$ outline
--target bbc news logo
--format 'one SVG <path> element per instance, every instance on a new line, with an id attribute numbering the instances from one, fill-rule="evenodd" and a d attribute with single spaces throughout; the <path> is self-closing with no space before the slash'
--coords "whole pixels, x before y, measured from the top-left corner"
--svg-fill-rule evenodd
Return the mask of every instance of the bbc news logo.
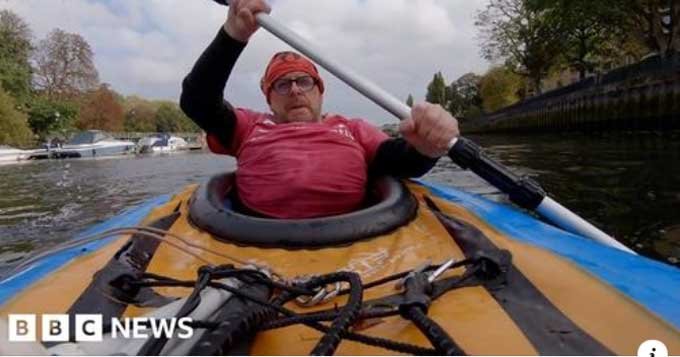
<path id="1" fill-rule="evenodd" d="M 174 338 L 187 339 L 193 337 L 192 319 L 188 317 L 178 318 L 162 318 L 135 317 L 131 318 L 111 318 L 110 338 L 115 339 L 120 338 L 131 339 L 146 339 L 150 337 L 159 338 Z M 44 314 L 40 316 L 41 342 L 66 342 L 74 340 L 78 342 L 98 342 L 103 340 L 103 316 L 98 314 L 75 314 L 73 330 L 76 336 L 70 336 L 70 319 L 68 314 Z M 9 341 L 22 342 L 33 342 L 37 340 L 38 318 L 33 314 L 9 314 Z"/>

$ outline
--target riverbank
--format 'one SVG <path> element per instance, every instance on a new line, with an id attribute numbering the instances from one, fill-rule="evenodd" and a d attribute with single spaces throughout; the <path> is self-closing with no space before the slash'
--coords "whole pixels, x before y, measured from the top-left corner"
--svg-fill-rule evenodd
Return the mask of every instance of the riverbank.
<path id="1" fill-rule="evenodd" d="M 573 84 L 533 97 L 477 119 L 464 122 L 463 128 L 466 133 L 499 132 L 555 132 L 567 130 L 590 132 L 601 132 L 613 130 L 667 130 L 680 129 L 680 53 L 668 58 L 654 57 L 633 65 L 617 69 L 600 76 L 594 76 Z"/>

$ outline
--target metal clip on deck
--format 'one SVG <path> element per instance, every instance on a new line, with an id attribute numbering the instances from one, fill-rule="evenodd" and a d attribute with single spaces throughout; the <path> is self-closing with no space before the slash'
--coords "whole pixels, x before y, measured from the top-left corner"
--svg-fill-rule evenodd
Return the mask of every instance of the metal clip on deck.
<path id="1" fill-rule="evenodd" d="M 431 260 L 429 259 L 417 267 L 406 276 L 398 281 L 395 286 L 396 291 L 397 290 L 401 290 L 405 287 L 405 283 L 408 279 L 412 278 L 416 275 L 422 273 L 431 266 Z"/>
<path id="2" fill-rule="evenodd" d="M 308 295 L 298 296 L 294 301 L 298 306 L 303 307 L 310 307 L 327 302 L 336 297 L 342 289 L 342 285 L 339 281 L 334 284 L 330 285 L 321 286 L 315 289 L 316 294 L 312 295 Z M 313 277 L 306 276 L 294 279 L 294 283 L 304 283 L 310 281 Z"/>
<path id="3" fill-rule="evenodd" d="M 434 271 L 430 273 L 424 272 L 431 267 L 431 260 L 427 260 L 412 271 L 405 277 L 399 280 L 395 286 L 395 290 L 403 290 L 404 286 L 407 279 L 412 278 L 417 274 L 422 273 L 426 273 L 428 283 L 432 283 L 447 270 L 455 263 L 455 259 L 451 258 L 442 264 Z"/>
<path id="4" fill-rule="evenodd" d="M 429 274 L 428 281 L 430 284 L 432 283 L 447 270 L 455 263 L 455 259 L 451 258 L 442 264 L 433 272 Z"/>

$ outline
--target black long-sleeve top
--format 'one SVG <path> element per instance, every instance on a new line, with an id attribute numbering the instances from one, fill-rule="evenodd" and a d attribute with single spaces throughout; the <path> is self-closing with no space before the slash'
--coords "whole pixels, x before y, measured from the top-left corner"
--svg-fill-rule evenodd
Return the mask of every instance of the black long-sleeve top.
<path id="1" fill-rule="evenodd" d="M 246 44 L 233 39 L 221 28 L 215 38 L 199 58 L 192 70 L 183 81 L 183 89 L 180 101 L 181 109 L 204 130 L 208 133 L 214 135 L 224 147 L 229 147 L 235 130 L 236 122 L 236 116 L 233 106 L 222 97 L 226 84 L 236 62 Z M 437 160 L 428 157 L 421 154 L 401 138 L 387 140 L 381 143 L 373 160 L 368 166 L 368 174 L 372 176 L 385 175 L 391 175 L 403 178 L 421 176 L 427 172 L 436 164 Z"/>

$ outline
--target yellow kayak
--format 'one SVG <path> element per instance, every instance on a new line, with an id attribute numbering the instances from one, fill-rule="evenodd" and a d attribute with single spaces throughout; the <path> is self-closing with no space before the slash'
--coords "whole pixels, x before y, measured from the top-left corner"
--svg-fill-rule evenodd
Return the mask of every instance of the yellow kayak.
<path id="1" fill-rule="evenodd" d="M 110 340 L 105 337 L 99 342 L 45 342 L 39 330 L 31 349 L 48 353 L 110 354 L 123 351 L 156 354 L 231 353 L 261 355 L 304 355 L 331 340 L 323 353 L 350 355 L 433 354 L 450 353 L 479 355 L 635 355 L 644 340 L 661 340 L 672 354 L 680 352 L 680 271 L 674 267 L 608 247 L 547 225 L 511 207 L 447 187 L 422 181 L 383 180 L 372 188 L 374 198 L 364 211 L 330 218 L 283 222 L 235 213 L 228 199 L 229 175 L 214 178 L 204 186 L 192 185 L 172 197 L 160 197 L 98 226 L 59 250 L 49 251 L 15 269 L 0 282 L 1 317 L 18 314 L 102 314 L 105 320 L 148 315 L 176 301 L 189 301 L 196 288 L 187 282 L 201 280 L 201 267 L 210 266 L 215 277 L 240 276 L 236 293 L 264 284 L 262 299 L 274 306 L 277 298 L 285 300 L 285 313 L 236 295 L 207 315 L 201 327 L 194 325 L 195 345 L 181 347 L 173 338 L 153 346 L 147 339 L 137 340 L 134 349 L 123 346 L 125 339 Z M 160 238 L 152 238 L 149 230 L 131 229 L 106 237 L 96 237 L 99 232 L 131 226 L 157 227 Z M 227 318 L 244 325 L 239 332 L 216 326 Z M 325 275 L 328 282 L 312 288 L 308 282 Z M 310 291 L 310 296 L 285 290 L 284 285 Z M 359 303 L 347 291 L 362 288 Z M 336 337 L 327 331 L 345 323 Z M 361 279 L 356 287 L 347 277 Z M 248 308 L 260 311 L 260 315 L 247 313 Z M 6 349 L 17 342 L 1 342 Z M 250 264 L 250 273 L 242 272 Z"/>

